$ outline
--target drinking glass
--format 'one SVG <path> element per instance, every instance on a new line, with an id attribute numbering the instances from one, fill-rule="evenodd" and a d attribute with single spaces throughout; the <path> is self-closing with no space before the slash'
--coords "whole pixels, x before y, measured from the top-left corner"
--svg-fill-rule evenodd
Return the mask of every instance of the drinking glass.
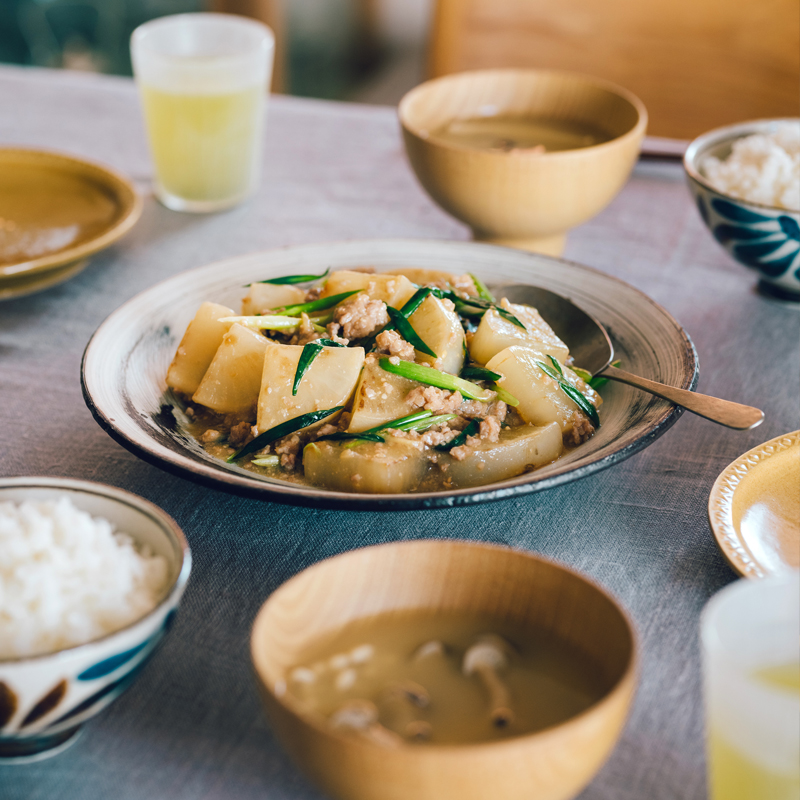
<path id="1" fill-rule="evenodd" d="M 257 188 L 260 171 L 263 121 L 274 53 L 274 34 L 262 23 L 231 14 L 192 13 L 162 17 L 143 24 L 134 31 L 130 40 L 135 79 L 139 88 L 156 178 L 155 194 L 166 207 L 180 211 L 207 212 L 221 210 L 241 202 Z"/>
<path id="2" fill-rule="evenodd" d="M 743 579 L 722 590 L 706 606 L 701 621 L 709 771 L 710 800 L 796 800 L 800 795 L 800 572 L 759 580 Z"/>

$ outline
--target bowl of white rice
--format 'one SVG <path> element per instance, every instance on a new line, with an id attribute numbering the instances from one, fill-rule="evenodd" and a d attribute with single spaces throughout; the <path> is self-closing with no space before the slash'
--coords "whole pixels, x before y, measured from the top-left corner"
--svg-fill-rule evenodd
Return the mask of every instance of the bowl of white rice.
<path id="1" fill-rule="evenodd" d="M 686 151 L 684 165 L 690 187 L 703 220 L 716 239 L 734 259 L 758 273 L 760 288 L 771 295 L 794 301 L 800 300 L 800 117 L 746 122 L 713 130 L 694 140 Z"/>
<path id="2" fill-rule="evenodd" d="M 174 617 L 189 576 L 192 561 L 186 539 L 177 524 L 160 509 L 134 494 L 101 484 L 66 478 L 0 478 L 0 765 L 32 760 L 55 754 L 73 742 L 82 724 L 108 705 L 130 685 L 166 633 Z"/>

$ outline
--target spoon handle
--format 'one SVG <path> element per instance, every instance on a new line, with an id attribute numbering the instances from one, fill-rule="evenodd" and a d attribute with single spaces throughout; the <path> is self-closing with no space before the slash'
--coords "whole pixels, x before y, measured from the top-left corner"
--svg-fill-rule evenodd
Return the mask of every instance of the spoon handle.
<path id="1" fill-rule="evenodd" d="M 746 430 L 756 427 L 763 421 L 764 415 L 762 411 L 756 408 L 666 385 L 637 376 L 609 365 L 601 373 L 604 377 L 631 385 L 669 401 L 705 418 L 728 427 L 740 430 Z"/>

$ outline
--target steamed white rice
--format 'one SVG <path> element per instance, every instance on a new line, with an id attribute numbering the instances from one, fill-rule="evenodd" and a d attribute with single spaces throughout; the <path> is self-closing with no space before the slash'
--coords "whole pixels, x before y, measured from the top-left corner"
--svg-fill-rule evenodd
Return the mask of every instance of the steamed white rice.
<path id="1" fill-rule="evenodd" d="M 38 655 L 85 643 L 126 626 L 152 610 L 161 598 L 168 578 L 168 564 L 163 557 L 138 549 L 129 535 L 115 531 L 107 519 L 93 517 L 75 507 L 69 499 L 62 497 L 56 501 L 15 503 L 0 503 L 0 659 Z"/>
<path id="2" fill-rule="evenodd" d="M 741 138 L 733 143 L 731 155 L 723 161 L 715 157 L 706 157 L 700 165 L 701 171 L 712 186 L 721 192 L 744 200 L 789 210 L 800 210 L 800 119 L 796 122 L 785 122 L 775 126 L 774 131 L 768 134 L 757 134 Z"/>

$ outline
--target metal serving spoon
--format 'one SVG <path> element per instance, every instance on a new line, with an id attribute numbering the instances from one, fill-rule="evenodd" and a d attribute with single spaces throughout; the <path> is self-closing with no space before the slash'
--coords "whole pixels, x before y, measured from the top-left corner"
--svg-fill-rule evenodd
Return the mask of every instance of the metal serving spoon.
<path id="1" fill-rule="evenodd" d="M 614 355 L 613 346 L 605 328 L 599 322 L 568 299 L 546 289 L 516 283 L 497 290 L 497 295 L 507 297 L 510 302 L 530 305 L 535 307 L 556 333 L 568 346 L 575 363 L 593 375 L 601 374 L 606 378 L 628 384 L 669 401 L 707 419 L 734 429 L 745 430 L 757 427 L 763 420 L 765 414 L 759 409 L 673 387 L 634 375 L 611 365 Z"/>

